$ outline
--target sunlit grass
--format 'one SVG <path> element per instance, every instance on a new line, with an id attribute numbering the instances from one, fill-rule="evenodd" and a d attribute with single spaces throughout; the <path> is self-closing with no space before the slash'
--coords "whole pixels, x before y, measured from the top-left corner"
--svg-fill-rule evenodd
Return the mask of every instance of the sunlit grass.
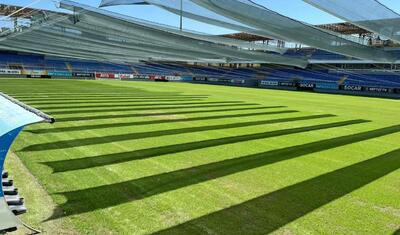
<path id="1" fill-rule="evenodd" d="M 262 234 L 275 232 L 279 234 L 391 234 L 400 228 L 400 103 L 396 100 L 218 86 L 172 83 L 41 80 L 0 80 L 0 90 L 55 117 L 58 121 L 55 125 L 41 124 L 26 128 L 12 148 L 65 213 L 54 213 L 50 220 L 68 217 L 79 232 L 86 233 L 146 234 L 154 232 L 176 234 Z M 39 206 L 28 201 L 26 206 Z"/>

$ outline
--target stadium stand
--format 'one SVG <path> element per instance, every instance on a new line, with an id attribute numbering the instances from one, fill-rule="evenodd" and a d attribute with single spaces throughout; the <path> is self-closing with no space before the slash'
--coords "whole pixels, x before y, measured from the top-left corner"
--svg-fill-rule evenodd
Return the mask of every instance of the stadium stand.
<path id="1" fill-rule="evenodd" d="M 19 76 L 50 78 L 81 78 L 116 79 L 127 80 L 131 79 L 160 80 L 183 80 L 192 82 L 242 86 L 258 86 L 270 88 L 289 89 L 297 88 L 301 84 L 313 84 L 314 91 L 337 93 L 344 86 L 362 86 L 351 92 L 360 95 L 374 95 L 399 97 L 395 92 L 400 86 L 400 75 L 396 70 L 348 69 L 342 69 L 329 64 L 321 65 L 317 68 L 302 69 L 288 66 L 266 65 L 254 68 L 236 68 L 194 65 L 179 63 L 168 63 L 146 62 L 126 64 L 120 64 L 82 60 L 77 60 L 22 53 L 16 53 L 5 51 L 0 53 L 0 69 L 4 72 L 3 76 L 9 76 L 9 70 L 20 70 Z M 338 61 L 344 57 L 320 50 L 300 49 L 288 52 L 294 57 L 310 56 L 316 59 L 319 58 L 324 61 Z"/>

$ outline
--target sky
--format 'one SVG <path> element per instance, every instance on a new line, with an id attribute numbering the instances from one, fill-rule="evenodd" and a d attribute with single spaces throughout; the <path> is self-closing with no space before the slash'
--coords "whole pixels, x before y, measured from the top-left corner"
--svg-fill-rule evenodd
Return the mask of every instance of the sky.
<path id="1" fill-rule="evenodd" d="M 320 24 L 340 22 L 341 20 L 311 6 L 301 0 L 255 0 L 253 1 L 265 6 L 272 10 L 295 19 L 312 24 Z M 114 7 L 106 7 L 105 9 L 130 16 L 155 22 L 169 25 L 177 27 L 179 26 L 179 17 L 154 6 L 118 6 Z M 212 34 L 216 34 L 231 33 L 232 31 L 196 22 L 188 19 L 184 19 L 184 28 L 201 32 L 206 32 Z M 9 4 L 23 6 L 36 2 L 32 7 L 53 10 L 57 10 L 53 1 L 54 0 L 0 0 L 0 3 L 5 4 Z M 400 13 L 400 0 L 378 0 L 383 4 L 397 12 Z M 101 1 L 102 0 L 72 0 L 80 3 L 98 7 Z"/>

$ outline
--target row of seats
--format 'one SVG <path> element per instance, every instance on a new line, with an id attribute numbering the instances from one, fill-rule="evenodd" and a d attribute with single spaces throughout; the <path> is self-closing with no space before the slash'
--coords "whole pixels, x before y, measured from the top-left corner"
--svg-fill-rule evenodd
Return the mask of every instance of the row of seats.
<path id="1" fill-rule="evenodd" d="M 2 188 L 4 195 L 4 197 L 8 205 L 10 210 L 16 215 L 20 215 L 25 213 L 28 211 L 27 210 L 24 204 L 24 198 L 21 198 L 19 195 L 18 189 L 14 187 L 14 181 L 9 177 L 9 173 L 7 172 L 2 172 L 2 181 L 1 179 L 2 184 Z"/>
<path id="2" fill-rule="evenodd" d="M 178 75 L 200 77 L 211 77 L 233 79 L 260 79 L 283 80 L 289 81 L 300 80 L 314 82 L 332 82 L 342 84 L 383 86 L 392 87 L 400 87 L 400 75 L 393 72 L 372 72 L 367 70 L 354 72 L 323 69 L 318 70 L 300 69 L 296 69 L 285 67 L 240 68 L 235 69 L 229 68 L 206 67 L 167 63 L 150 63 L 122 64 L 117 64 L 78 60 L 63 59 L 33 55 L 21 55 L 10 53 L 0 53 L 0 68 L 14 68 L 18 65 L 24 69 L 42 69 L 50 71 L 67 72 L 95 72 L 118 73 L 150 75 L 171 75 L 175 76 Z M 339 56 L 332 53 L 314 49 L 312 50 L 290 50 L 285 54 L 295 56 L 320 56 L 325 58 Z"/>
<path id="3" fill-rule="evenodd" d="M 289 49 L 284 55 L 289 57 L 296 58 L 305 58 L 313 60 L 346 60 L 350 59 L 350 58 L 343 55 L 333 53 L 317 49 L 314 49 L 309 48 L 305 49 Z"/>
<path id="4" fill-rule="evenodd" d="M 336 83 L 344 85 L 361 85 L 368 86 L 391 87 L 397 88 L 400 87 L 400 74 L 393 72 L 386 71 L 378 72 L 373 73 L 369 71 L 344 71 L 316 70 L 287 69 L 276 69 L 274 70 L 268 69 L 264 70 L 269 74 L 265 77 L 268 79 L 282 81 L 294 81 L 321 82 Z"/>

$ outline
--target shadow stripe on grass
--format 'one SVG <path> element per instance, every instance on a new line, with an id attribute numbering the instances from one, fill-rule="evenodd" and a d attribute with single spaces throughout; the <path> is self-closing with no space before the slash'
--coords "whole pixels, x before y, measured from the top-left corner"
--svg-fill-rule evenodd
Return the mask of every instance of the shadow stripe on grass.
<path id="1" fill-rule="evenodd" d="M 167 93 L 163 92 L 132 92 L 130 87 L 128 93 L 120 92 L 111 92 L 113 93 L 108 92 L 96 93 L 88 92 L 82 93 L 76 92 L 72 92 L 64 93 L 66 92 L 54 93 L 43 93 L 39 92 L 29 93 L 24 92 L 14 93 L 7 93 L 10 95 L 18 97 L 35 98 L 35 97 L 39 98 L 44 97 L 42 98 L 55 97 L 59 96 L 66 97 L 76 96 L 79 97 L 92 96 L 99 97 L 97 96 L 104 97 L 113 97 L 117 96 L 126 97 L 147 97 L 151 96 L 170 97 L 208 97 L 211 95 L 201 94 L 184 94 L 180 92 L 171 92 Z"/>
<path id="2" fill-rule="evenodd" d="M 263 139 L 287 135 L 313 131 L 359 124 L 369 122 L 365 120 L 351 120 L 349 121 L 344 121 L 319 125 L 302 127 L 279 130 L 274 131 L 251 134 L 213 139 L 170 145 L 138 150 L 130 152 L 111 154 L 73 159 L 48 162 L 44 162 L 42 163 L 52 168 L 54 172 L 61 172 L 102 166 L 155 157 L 162 155 L 177 153 L 229 144 L 239 143 L 247 141 Z M 52 144 L 45 146 L 40 146 L 42 150 L 47 150 L 54 147 Z M 73 140 L 78 146 L 81 142 Z M 88 145 L 95 144 L 92 142 L 87 142 Z"/>
<path id="3" fill-rule="evenodd" d="M 79 107 L 83 107 L 78 105 L 81 104 L 98 104 L 129 103 L 144 103 L 159 102 L 163 102 L 194 101 L 202 101 L 205 99 L 196 99 L 192 98 L 188 99 L 149 99 L 141 100 L 143 99 L 131 100 L 121 100 L 113 98 L 108 100 L 103 101 L 95 100 L 73 101 L 59 102 L 55 101 L 51 102 L 29 102 L 29 105 L 35 105 L 38 107 L 45 107 L 48 105 L 63 105 L 65 104 L 67 106 L 57 106 L 67 108 L 76 106 Z"/>
<path id="4" fill-rule="evenodd" d="M 48 106 L 36 106 L 38 107 L 49 112 L 66 112 L 79 111 L 80 109 L 93 108 L 98 109 L 96 108 L 121 107 L 137 107 L 158 106 L 182 106 L 197 105 L 218 104 L 240 104 L 245 102 L 237 101 L 231 101 L 209 102 L 201 102 L 203 101 L 195 102 L 184 102 L 180 101 L 178 104 L 178 102 L 166 103 L 142 103 L 120 104 L 111 104 L 93 105 L 71 106 L 67 107 L 67 106 L 54 107 Z M 61 110 L 62 111 L 57 111 L 57 110 Z"/>
<path id="5" fill-rule="evenodd" d="M 88 125 L 65 127 L 45 129 L 28 131 L 35 134 L 52 133 L 61 133 L 76 131 L 81 131 L 101 129 L 123 127 L 137 126 L 137 122 L 122 122 L 118 123 L 109 123 L 94 125 Z M 228 124 L 211 126 L 201 127 L 192 127 L 173 130 L 173 133 L 179 134 L 179 131 L 175 130 L 184 130 L 180 133 L 186 133 L 195 132 L 198 130 L 216 130 L 230 128 L 239 127 L 260 125 L 264 124 L 277 123 L 273 120 L 259 120 L 261 121 L 244 122 Z M 301 120 L 306 120 L 327 117 L 333 117 L 336 115 L 327 114 L 319 115 L 300 117 L 277 119 L 276 122 L 285 122 Z M 209 117 L 201 117 L 180 119 L 176 119 L 168 120 L 168 124 L 170 122 L 186 121 L 186 122 L 199 120 L 216 119 L 211 116 Z M 149 133 L 155 133 L 153 132 L 146 132 L 142 133 L 135 133 L 135 136 L 132 136 L 132 139 L 139 139 L 149 135 Z M 172 133 L 167 130 L 163 130 L 161 131 L 155 131 L 158 133 L 169 135 L 168 133 Z M 183 131 L 188 130 L 190 131 Z"/>
<path id="6" fill-rule="evenodd" d="M 283 114 L 296 113 L 299 111 L 293 110 L 283 110 L 281 111 L 272 111 L 256 113 L 242 113 L 238 114 L 220 115 L 209 116 L 201 117 L 185 118 L 175 119 L 157 120 L 143 121 L 129 122 L 129 126 L 153 125 L 160 124 L 180 122 L 189 122 L 198 121 L 213 120 L 233 118 L 242 117 L 250 117 Z M 63 127 L 51 129 L 43 129 L 29 130 L 29 132 L 36 134 L 42 134 L 58 132 L 75 131 L 84 131 L 83 126 L 72 126 L 68 127 Z M 130 134 L 118 135 L 114 136 L 127 136 L 127 138 L 135 138 L 136 133 L 128 133 Z M 100 126 L 109 125 L 107 124 L 101 124 L 97 125 L 91 125 L 90 127 Z M 95 138 L 107 138 L 110 136 L 105 136 L 103 137 L 92 137 Z M 113 127 L 116 127 L 117 123 L 115 123 Z"/>
<path id="7" fill-rule="evenodd" d="M 109 96 L 100 97 L 96 96 L 92 97 L 88 96 L 86 97 L 72 96 L 72 95 L 65 97 L 36 97 L 38 98 L 32 97 L 24 97 L 14 96 L 10 95 L 15 98 L 22 100 L 26 102 L 37 102 L 44 101 L 48 102 L 55 101 L 64 101 L 68 100 L 69 101 L 90 100 L 103 100 L 105 101 L 114 99 L 123 100 L 136 100 L 141 99 L 139 100 L 148 99 L 178 99 L 176 98 L 187 99 L 191 98 L 200 99 L 205 99 L 210 97 L 204 96 L 151 96 Z"/>
<path id="8" fill-rule="evenodd" d="M 163 124 L 167 123 L 184 122 L 211 120 L 225 119 L 229 118 L 246 117 L 260 116 L 271 115 L 284 114 L 295 113 L 300 112 L 295 110 L 285 110 L 281 111 L 270 111 L 266 112 L 238 114 L 224 115 L 219 115 L 199 117 L 188 118 L 174 119 L 166 119 L 154 120 L 142 121 L 130 122 L 130 126 L 148 125 Z M 83 131 L 82 126 L 72 126 L 70 127 L 66 127 L 50 129 L 40 129 L 32 130 L 29 132 L 37 134 L 57 132 L 74 131 Z M 111 125 L 109 124 L 98 124 L 104 127 L 104 125 Z M 91 125 L 92 128 L 95 125 Z M 112 126 L 115 127 L 117 126 Z"/>
<path id="9" fill-rule="evenodd" d="M 245 111 L 248 110 L 259 110 L 277 108 L 287 108 L 287 106 L 266 106 L 262 107 L 257 107 L 241 108 L 219 109 L 196 110 L 182 111 L 171 112 L 149 113 L 138 113 L 140 114 L 135 113 L 121 114 L 105 115 L 87 116 L 71 117 L 61 118 L 57 118 L 58 123 L 62 122 L 77 121 L 88 121 L 92 120 L 113 119 L 118 118 L 137 117 L 160 116 L 165 115 L 170 116 L 168 115 L 190 114 L 204 113 L 221 112 Z"/>
<path id="10" fill-rule="evenodd" d="M 240 172 L 291 159 L 372 139 L 400 132 L 400 125 L 396 125 L 364 132 L 288 147 L 226 160 L 147 177 L 113 184 L 73 191 L 57 193 L 66 197 L 67 202 L 61 205 L 67 216 L 102 209 L 137 200 L 184 187 L 215 179 Z M 318 185 L 315 190 L 309 191 L 307 187 L 302 187 L 320 181 L 313 179 L 303 182 L 278 191 L 290 189 L 305 189 L 284 198 L 294 200 L 297 207 L 290 208 L 295 205 L 289 202 L 281 204 L 276 210 L 267 210 L 263 206 L 276 204 L 267 200 L 254 208 L 261 213 L 277 213 L 275 217 L 278 221 L 270 221 L 273 225 L 269 224 L 264 216 L 256 216 L 251 218 L 261 218 L 254 226 L 269 227 L 262 233 L 273 230 L 335 199 L 348 193 L 364 184 L 360 184 L 356 187 L 352 187 L 351 180 L 355 177 L 366 184 L 378 178 L 399 168 L 400 160 L 399 150 L 355 165 L 359 165 L 368 162 L 369 168 L 354 172 L 352 166 L 344 168 L 352 176 L 341 177 L 337 174 L 330 173 L 326 174 L 332 176 L 328 182 Z M 191 224 L 179 225 L 171 230 L 172 235 L 174 230 L 178 232 L 187 227 L 205 221 L 203 217 L 198 220 L 192 220 Z M 253 225 L 252 221 L 235 221 L 238 223 L 230 223 L 230 226 L 234 224 L 238 226 Z M 217 217 L 226 222 L 229 214 L 224 212 L 216 212 Z M 222 234 L 234 234 L 234 228 L 227 226 L 228 232 Z M 385 165 L 381 164 L 379 159 L 391 159 Z M 276 200 L 280 200 L 279 194 L 274 194 L 274 197 L 266 197 Z M 215 217 L 208 222 L 214 221 L 216 227 L 220 221 Z M 302 204 L 306 202 L 304 210 L 298 211 Z M 350 190 L 337 190 L 344 186 Z M 243 215 L 248 214 L 248 212 L 240 210 Z M 59 167 L 67 166 L 64 161 Z M 384 172 L 380 171 L 381 166 L 385 168 Z M 51 219 L 55 219 L 58 215 L 54 215 Z M 373 178 L 368 177 L 375 174 Z"/>
<path id="11" fill-rule="evenodd" d="M 162 231 L 158 232 L 154 234 L 202 234 L 206 233 L 223 234 L 236 234 L 240 233 L 263 234 L 268 234 L 297 219 L 329 203 L 354 191 L 372 182 L 397 170 L 400 168 L 400 148 L 382 155 L 315 177 L 239 204 L 201 217 Z"/>
<path id="12" fill-rule="evenodd" d="M 136 107 L 126 108 L 118 108 L 96 109 L 73 110 L 53 111 L 49 111 L 48 113 L 52 115 L 62 115 L 86 113 L 96 113 L 113 112 L 135 110 L 139 111 L 150 110 L 159 110 L 180 109 L 184 109 L 205 108 L 222 107 L 243 106 L 251 106 L 258 105 L 260 104 L 252 103 L 244 103 L 242 104 L 224 104 L 204 105 L 182 106 L 173 106 L 173 104 L 172 103 L 170 107 L 163 107 L 165 106 L 158 107 L 150 106 L 152 107 L 134 108 Z M 45 111 L 47 110 L 42 110 Z"/>

